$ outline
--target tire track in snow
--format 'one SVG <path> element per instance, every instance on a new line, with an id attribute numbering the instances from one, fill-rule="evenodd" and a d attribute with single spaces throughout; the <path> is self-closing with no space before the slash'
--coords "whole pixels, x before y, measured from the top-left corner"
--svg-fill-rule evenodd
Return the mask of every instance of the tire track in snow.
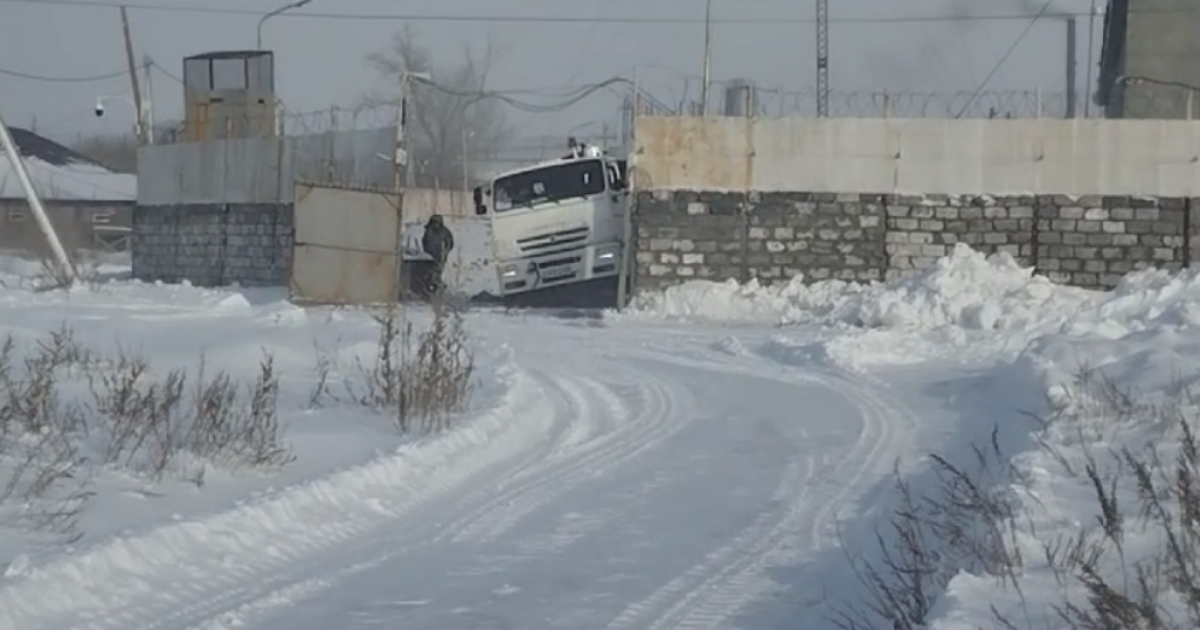
<path id="1" fill-rule="evenodd" d="M 611 504 L 601 509 L 595 509 L 579 513 L 567 513 L 560 516 L 555 527 L 551 531 L 524 537 L 515 541 L 513 545 L 527 557 L 538 558 L 561 552 L 592 534 L 603 530 L 615 521 L 630 514 L 634 510 L 651 494 L 676 483 L 675 475 L 661 472 L 646 479 L 635 487 L 617 494 Z"/>
<path id="2" fill-rule="evenodd" d="M 538 376 L 543 391 L 556 400 L 560 418 L 572 421 L 551 444 L 526 458 L 504 478 L 521 480 L 496 493 L 493 486 L 485 484 L 455 504 L 468 510 L 457 519 L 427 524 L 430 538 L 404 546 L 411 536 L 398 541 L 365 540 L 351 557 L 362 555 L 366 559 L 352 564 L 341 561 L 337 570 L 313 567 L 290 571 L 284 579 L 273 579 L 265 586 L 250 590 L 232 591 L 204 606 L 190 606 L 186 612 L 139 630 L 163 630 L 187 625 L 193 630 L 222 630 L 234 626 L 241 626 L 337 586 L 349 578 L 421 548 L 456 542 L 462 532 L 483 531 L 485 536 L 500 535 L 526 515 L 556 498 L 579 482 L 606 471 L 658 443 L 690 422 L 690 417 L 673 413 L 672 391 L 644 374 L 636 383 L 646 399 L 646 409 L 634 415 L 608 387 L 594 380 Z M 593 398 L 603 402 L 605 423 L 598 422 Z M 489 525 L 479 531 L 480 522 Z"/>
<path id="3" fill-rule="evenodd" d="M 706 585 L 724 572 L 726 567 L 735 565 L 740 559 L 758 550 L 786 522 L 777 511 L 771 510 L 761 515 L 724 546 L 706 555 L 705 559 L 663 586 L 641 601 L 631 605 L 605 626 L 603 630 L 646 630 L 659 627 L 692 604 L 696 597 L 703 595 Z M 793 501 L 797 495 L 803 494 L 805 485 L 816 473 L 816 461 L 811 457 L 789 463 L 772 497 L 772 503 L 783 504 Z"/>
<path id="4" fill-rule="evenodd" d="M 620 418 L 615 431 L 596 440 L 592 449 L 582 456 L 574 455 L 562 461 L 559 468 L 549 475 L 542 476 L 516 491 L 515 495 L 502 494 L 483 512 L 473 515 L 471 523 L 457 531 L 453 538 L 454 542 L 483 543 L 493 541 L 508 531 L 522 519 L 582 483 L 601 476 L 655 447 L 691 422 L 691 404 L 686 402 L 680 409 L 679 399 L 688 400 L 686 392 L 681 395 L 642 372 L 644 378 L 638 386 L 643 400 L 643 409 L 635 415 L 630 414 L 624 402 L 607 387 L 595 381 L 586 382 L 593 396 L 603 401 L 610 417 Z"/>
<path id="5" fill-rule="evenodd" d="M 197 521 L 161 527 L 137 538 L 117 540 L 87 555 L 47 565 L 28 579 L 0 589 L 0 627 L 65 627 L 95 630 L 171 627 L 220 609 L 276 582 L 319 565 L 319 561 L 394 522 L 402 521 L 478 476 L 519 466 L 522 454 L 539 451 L 540 441 L 529 441 L 528 433 L 543 434 L 554 429 L 555 410 L 532 378 L 521 372 L 505 403 L 486 420 L 476 420 L 461 429 L 432 439 L 430 443 L 298 486 L 267 499 Z M 64 585 L 79 584 L 64 593 Z"/>
<path id="6" fill-rule="evenodd" d="M 755 601 L 772 586 L 765 570 L 820 547 L 821 533 L 836 516 L 839 508 L 846 499 L 861 490 L 862 484 L 875 476 L 876 470 L 894 446 L 897 431 L 889 421 L 887 409 L 878 404 L 872 395 L 855 390 L 854 386 L 839 378 L 819 378 L 813 379 L 847 397 L 859 408 L 864 423 L 859 439 L 850 453 L 835 460 L 842 462 L 830 476 L 835 480 L 843 478 L 842 470 L 850 467 L 851 477 L 833 496 L 815 497 L 809 492 L 797 498 L 784 523 L 763 541 L 758 551 L 747 555 L 726 569 L 692 594 L 695 604 L 683 606 L 674 617 L 663 619 L 649 626 L 649 630 L 708 630 L 723 626 L 745 606 Z M 805 539 L 804 550 L 785 550 L 799 538 Z M 845 463 L 858 461 L 864 464 L 849 467 Z"/>
<path id="7" fill-rule="evenodd" d="M 351 577 L 429 545 L 442 529 L 439 523 L 423 520 L 412 528 L 397 535 L 381 537 L 364 536 L 338 547 L 336 559 L 322 558 L 288 567 L 255 587 L 230 588 L 204 601 L 195 602 L 144 626 L 138 630 L 163 630 L 186 627 L 196 630 L 221 630 L 246 624 L 249 617 L 260 617 L 332 588 Z M 539 403 L 554 410 L 551 415 L 559 427 L 549 433 L 550 439 L 535 445 L 502 468 L 488 471 L 487 478 L 527 477 L 544 468 L 547 459 L 569 452 L 582 437 L 594 433 L 593 427 L 577 425 L 589 423 L 592 417 L 585 413 L 586 401 L 569 393 L 579 391 L 579 387 L 530 371 L 528 376 L 537 388 Z M 490 494 L 470 492 L 463 498 L 454 502 L 450 511 L 485 500 Z"/>
<path id="8" fill-rule="evenodd" d="M 831 497 L 813 498 L 813 474 L 797 482 L 794 477 L 795 461 L 789 468 L 776 492 L 776 500 L 791 507 L 772 519 L 764 517 L 750 526 L 727 545 L 643 600 L 629 607 L 608 625 L 604 630 L 705 630 L 720 627 L 772 586 L 764 571 L 770 566 L 780 564 L 782 551 L 802 539 L 805 552 L 820 547 L 822 534 L 837 517 L 840 505 L 851 496 L 860 492 L 864 482 L 876 476 L 886 454 L 894 451 L 898 434 L 889 417 L 895 415 L 874 393 L 838 374 L 792 370 L 783 378 L 775 374 L 763 375 L 761 366 L 734 365 L 738 362 L 659 356 L 655 359 L 706 370 L 729 371 L 731 367 L 747 376 L 794 383 L 806 383 L 825 387 L 838 393 L 859 410 L 863 425 L 849 453 L 837 456 L 831 476 L 834 483 L 850 477 Z M 786 556 L 803 555 L 791 550 Z M 814 466 L 814 459 L 808 458 L 808 466 Z M 905 425 L 912 421 L 905 415 Z"/>
<path id="9" fill-rule="evenodd" d="M 475 507 L 456 520 L 440 525 L 440 534 L 429 543 L 433 545 L 464 541 L 476 530 L 487 528 L 488 517 L 501 512 L 528 492 L 535 490 L 547 482 L 549 469 L 569 460 L 574 455 L 591 451 L 595 441 L 607 434 L 615 423 L 609 418 L 604 418 L 605 422 L 598 425 L 595 406 L 588 398 L 589 386 L 570 378 L 543 376 L 547 389 L 563 402 L 573 420 L 563 439 L 531 465 L 501 479 L 493 486 L 479 489 L 463 502 Z M 628 410 L 619 409 L 621 416 L 628 416 Z"/>

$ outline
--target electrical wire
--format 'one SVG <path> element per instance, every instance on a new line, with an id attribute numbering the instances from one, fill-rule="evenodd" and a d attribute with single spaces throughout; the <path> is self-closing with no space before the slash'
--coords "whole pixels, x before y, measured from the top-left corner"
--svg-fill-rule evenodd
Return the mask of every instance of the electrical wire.
<path id="1" fill-rule="evenodd" d="M 428 81 L 420 81 L 416 85 L 424 85 L 443 93 L 459 98 L 467 99 L 465 105 L 485 100 L 497 100 L 519 111 L 530 113 L 553 113 L 560 112 L 580 102 L 598 91 L 606 90 L 615 85 L 633 85 L 631 80 L 621 77 L 615 77 L 605 81 L 581 86 L 569 95 L 560 95 L 565 100 L 551 105 L 529 103 L 512 98 L 508 93 L 500 91 L 467 91 L 459 90 Z"/>
<path id="2" fill-rule="evenodd" d="M 1040 19 L 1046 15 L 1055 0 L 1047 0 L 1040 10 L 1031 18 L 1026 26 L 1005 52 L 997 61 L 974 91 L 968 101 L 956 115 L 954 119 L 960 119 L 975 101 L 994 77 L 1002 68 Z"/>
<path id="3" fill-rule="evenodd" d="M 150 64 L 152 68 L 158 71 L 168 78 L 182 85 L 185 85 L 184 80 L 162 66 L 155 61 L 151 60 Z"/>
<path id="4" fill-rule="evenodd" d="M 345 13 L 292 11 L 278 15 L 279 19 L 306 19 L 368 21 L 525 23 L 558 23 L 648 25 L 675 24 L 704 24 L 703 18 L 628 16 L 604 16 L 600 17 L 475 14 L 466 15 L 403 13 Z M 258 10 L 195 4 L 191 5 L 163 5 L 144 2 L 124 2 L 116 0 L 0 0 L 0 3 L 87 8 L 126 8 L 146 11 L 232 15 L 262 16 L 266 13 Z M 829 22 L 841 24 L 887 24 L 910 23 L 1023 21 L 1030 18 L 1029 13 L 1017 14 L 844 17 L 831 17 Z M 711 20 L 715 24 L 815 24 L 815 19 L 778 16 L 755 18 L 722 18 Z M 1169 8 L 1130 10 L 1129 14 L 1172 14 L 1193 13 L 1195 8 Z M 1086 12 L 1065 12 L 1058 15 L 1066 17 L 1082 17 L 1090 14 Z"/>
<path id="5" fill-rule="evenodd" d="M 632 81 L 623 77 L 614 77 L 601 82 L 578 85 L 561 92 L 557 87 L 545 88 L 521 88 L 502 90 L 461 90 L 442 85 L 432 81 L 422 80 L 414 83 L 419 86 L 426 86 L 437 91 L 457 98 L 466 99 L 466 105 L 485 100 L 497 100 L 519 111 L 530 113 L 553 113 L 565 110 L 601 90 L 608 90 L 617 85 L 632 85 Z M 552 104 L 537 104 L 519 100 L 514 96 L 536 96 L 559 99 L 559 102 Z M 152 60 L 150 66 L 177 83 L 184 84 L 183 80 Z"/>
<path id="6" fill-rule="evenodd" d="M 568 84 L 578 79 L 581 72 L 588 66 L 585 62 L 589 55 L 593 39 L 599 23 L 593 22 L 587 27 L 587 32 L 582 42 L 578 46 L 577 50 L 570 65 L 573 68 L 570 75 L 567 80 Z M 591 15 L 598 18 L 606 6 L 600 3 L 596 3 L 592 8 Z M 559 117 L 557 116 L 547 123 L 550 124 L 557 124 Z"/>
<path id="7" fill-rule="evenodd" d="M 105 74 L 79 77 L 57 77 L 31 74 L 2 68 L 0 68 L 0 75 L 8 76 L 26 80 L 51 83 L 87 83 L 108 80 L 127 75 L 127 71 L 118 71 Z"/>

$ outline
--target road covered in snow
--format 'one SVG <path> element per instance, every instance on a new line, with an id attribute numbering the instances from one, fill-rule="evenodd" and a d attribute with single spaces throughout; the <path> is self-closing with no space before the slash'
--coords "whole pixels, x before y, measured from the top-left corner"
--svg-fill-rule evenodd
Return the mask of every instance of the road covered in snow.
<path id="1" fill-rule="evenodd" d="M 247 623 L 264 628 L 347 627 L 352 624 L 433 628 L 566 627 L 647 628 L 727 622 L 759 593 L 760 572 L 781 553 L 797 558 L 815 550 L 832 531 L 835 506 L 888 469 L 877 465 L 899 439 L 895 426 L 884 425 L 880 404 L 837 376 L 814 374 L 774 377 L 750 370 L 727 372 L 718 362 L 680 361 L 645 353 L 629 354 L 602 339 L 603 331 L 530 323 L 509 327 L 519 365 L 527 366 L 529 411 L 516 421 L 524 437 L 495 462 L 451 487 L 435 490 L 421 509 L 397 516 L 376 533 L 288 578 L 259 581 L 253 598 L 243 589 L 233 609 L 226 593 L 181 618 L 189 622 L 221 612 L 220 623 Z M 317 590 L 299 604 L 274 609 L 292 591 Z M 541 331 L 541 344 L 528 334 L 530 325 Z"/>
<path id="2" fill-rule="evenodd" d="M 909 421 L 873 391 L 831 370 L 784 370 L 765 360 L 734 360 L 722 348 L 722 330 L 683 334 L 676 328 L 608 326 L 530 316 L 479 315 L 470 323 L 508 353 L 505 391 L 489 410 L 460 430 L 405 453 L 386 457 L 227 511 L 168 524 L 79 555 L 56 559 L 0 591 L 0 618 L 15 628 L 329 628 L 371 623 L 433 628 L 570 627 L 644 628 L 732 622 L 735 615 L 763 592 L 767 567 L 816 553 L 829 544 L 840 508 L 888 472 Z"/>
<path id="3" fill-rule="evenodd" d="M 297 308 L 275 293 L 142 285 L 117 279 L 67 293 L 33 291 L 16 263 L 0 266 L 0 334 L 39 339 L 65 322 L 89 345 L 140 349 L 160 371 L 199 361 L 240 378 L 254 376 L 265 348 L 278 365 L 280 430 L 292 456 L 270 470 L 180 458 L 150 475 L 120 457 L 103 460 L 94 434 L 72 469 L 87 497 L 67 528 L 37 527 L 21 517 L 48 493 L 0 494 L 0 630 L 177 630 L 369 628 L 826 629 L 852 618 L 863 628 L 891 628 L 896 614 L 945 630 L 991 627 L 998 619 L 1052 620 L 1063 602 L 1087 601 L 1078 566 L 1047 550 L 1096 522 L 1082 463 L 1097 461 L 1078 431 L 1083 425 L 1115 446 L 1143 444 L 1149 427 L 1128 410 L 1109 432 L 1096 395 L 1074 379 L 1080 360 L 1122 382 L 1163 392 L 1200 353 L 1199 280 L 1189 275 L 1141 274 L 1110 294 L 1056 287 L 1003 258 L 987 259 L 963 247 L 926 274 L 884 285 L 794 284 L 771 288 L 695 283 L 642 299 L 628 313 L 572 318 L 530 313 L 475 312 L 466 316 L 478 366 L 470 405 L 445 432 L 402 436 L 387 417 L 346 396 L 318 404 L 311 391 L 328 385 L 317 360 L 321 347 L 369 358 L 379 326 L 363 311 Z M 925 505 L 946 505 L 951 469 L 1003 501 L 1001 518 L 939 512 L 913 527 L 921 544 L 904 546 L 893 529 L 906 487 Z M 882 552 L 918 549 L 924 589 L 904 588 L 902 571 L 881 570 Z M 896 589 L 904 602 L 878 612 L 880 583 Z M 974 543 L 947 534 L 963 524 L 983 532 Z M 1123 565 L 1102 553 L 1105 575 L 1120 575 Z M 13 455 L 0 451 L 0 463 L 20 479 Z M 883 577 L 871 590 L 871 568 Z"/>

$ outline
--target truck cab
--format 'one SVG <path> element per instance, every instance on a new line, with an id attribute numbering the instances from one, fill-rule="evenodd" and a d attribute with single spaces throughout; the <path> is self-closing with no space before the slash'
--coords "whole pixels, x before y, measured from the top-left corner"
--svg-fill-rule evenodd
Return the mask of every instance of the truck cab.
<path id="1" fill-rule="evenodd" d="M 501 173 L 474 191 L 475 214 L 489 217 L 492 228 L 494 257 L 502 296 L 509 296 L 586 281 L 617 276 L 621 271 L 625 213 L 628 201 L 626 161 L 612 158 L 597 148 L 577 143 L 573 138 L 569 142 L 570 153 L 559 159 Z"/>

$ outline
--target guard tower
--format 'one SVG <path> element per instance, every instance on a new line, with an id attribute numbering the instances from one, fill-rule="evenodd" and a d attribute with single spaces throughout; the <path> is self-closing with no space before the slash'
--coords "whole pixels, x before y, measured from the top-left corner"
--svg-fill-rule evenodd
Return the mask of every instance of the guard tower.
<path id="1" fill-rule="evenodd" d="M 199 54 L 184 58 L 185 118 L 184 141 L 193 142 L 235 138 L 272 137 L 279 135 L 276 97 L 275 93 L 273 53 L 268 51 L 224 51 Z"/>

